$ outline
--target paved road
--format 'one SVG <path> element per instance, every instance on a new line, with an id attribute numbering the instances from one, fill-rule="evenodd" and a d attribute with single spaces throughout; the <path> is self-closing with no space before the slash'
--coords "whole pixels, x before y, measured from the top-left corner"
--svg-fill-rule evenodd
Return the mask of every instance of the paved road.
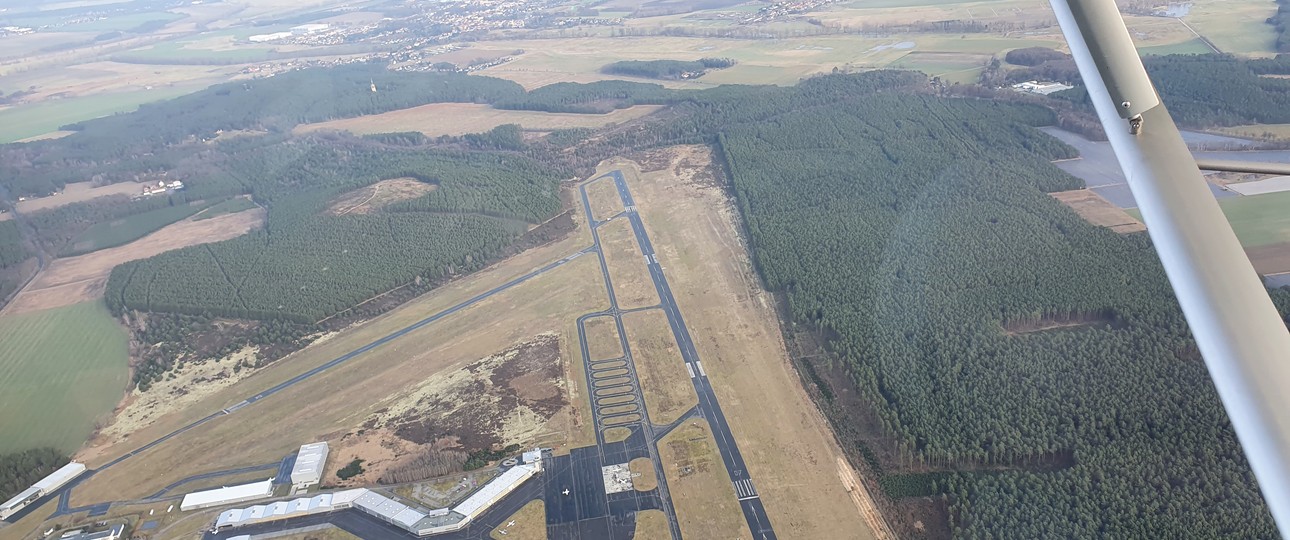
<path id="1" fill-rule="evenodd" d="M 394 332 L 266 390 L 254 395 L 235 405 L 197 420 L 172 432 L 118 457 L 99 467 L 88 471 L 73 481 L 30 505 L 23 511 L 16 514 L 4 521 L 15 522 L 53 497 L 59 497 L 59 506 L 55 515 L 87 509 L 93 510 L 112 503 L 103 503 L 89 507 L 69 508 L 70 495 L 76 486 L 98 473 L 148 450 L 181 434 L 221 416 L 232 414 L 243 408 L 339 365 L 409 333 L 476 304 L 494 295 L 507 290 L 561 266 L 588 252 L 588 248 L 532 271 L 451 307 Z M 230 473 L 227 471 L 217 471 L 209 474 L 216 476 Z"/>
<path id="2" fill-rule="evenodd" d="M 664 272 L 658 261 L 621 171 L 613 171 L 607 174 L 614 180 L 642 254 L 646 261 L 664 310 L 699 398 L 698 410 L 709 423 L 738 500 L 750 530 L 754 538 L 770 540 L 776 537 L 743 459 L 715 395 L 671 290 Z"/>
<path id="3" fill-rule="evenodd" d="M 656 446 L 659 438 L 696 413 L 707 419 L 748 526 L 755 538 L 772 539 L 776 537 L 707 376 L 620 170 L 591 181 L 613 178 L 626 210 L 614 218 L 628 218 L 660 299 L 660 305 L 637 309 L 662 309 L 666 315 L 700 401 L 697 407 L 670 425 L 656 427 L 650 424 L 633 368 L 630 386 L 640 406 L 640 418 L 628 423 L 633 431 L 625 441 L 606 443 L 602 432 L 610 426 L 597 422 L 597 446 L 574 449 L 570 455 L 548 459 L 548 470 L 503 499 L 467 530 L 439 538 L 481 538 L 525 504 L 537 497 L 545 499 L 548 533 L 558 539 L 630 538 L 634 532 L 636 511 L 659 508 L 668 516 L 673 539 L 680 540 L 679 526 L 675 518 Z M 582 195 L 595 242 L 593 246 L 538 269 L 388 335 L 147 444 L 88 473 L 62 490 L 59 511 L 66 511 L 71 489 L 90 476 L 222 415 L 228 415 L 400 337 L 565 264 L 583 254 L 595 251 L 600 259 L 602 273 L 611 302 L 610 310 L 579 318 L 580 341 L 584 355 L 588 350 L 582 323 L 591 316 L 612 316 L 618 327 L 625 360 L 630 364 L 631 356 L 607 268 L 585 190 L 582 185 Z M 364 538 L 410 538 L 408 533 L 353 510 L 255 525 L 206 537 L 213 540 L 230 536 L 283 530 L 327 522 Z M 638 457 L 648 457 L 654 462 L 660 488 L 649 491 L 606 494 L 601 469 L 602 465 L 628 462 Z M 255 470 L 287 467 L 285 462 L 197 475 L 175 483 L 155 495 L 159 496 L 187 481 Z M 593 371 L 598 371 L 588 362 L 589 397 L 596 412 Z M 106 512 L 109 502 L 89 509 Z"/>

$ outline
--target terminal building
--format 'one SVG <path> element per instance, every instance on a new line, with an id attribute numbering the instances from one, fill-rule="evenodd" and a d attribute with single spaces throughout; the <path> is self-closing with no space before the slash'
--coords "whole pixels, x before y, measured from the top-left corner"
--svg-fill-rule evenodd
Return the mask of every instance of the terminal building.
<path id="1" fill-rule="evenodd" d="M 487 509 L 542 470 L 542 459 L 527 456 L 526 462 L 512 466 L 455 506 L 431 510 L 403 503 L 393 498 L 365 488 L 354 489 L 239 509 L 226 510 L 216 519 L 215 530 L 222 530 L 263 522 L 349 509 L 363 512 L 415 535 L 425 536 L 462 530 Z"/>
<path id="2" fill-rule="evenodd" d="M 82 529 L 67 531 L 60 536 L 58 540 L 117 540 L 121 538 L 124 532 L 125 524 L 117 524 L 108 529 L 91 533 L 86 532 Z"/>
<path id="3" fill-rule="evenodd" d="M 266 498 L 272 496 L 273 479 L 271 478 L 260 482 L 226 487 L 217 489 L 190 493 L 184 496 L 180 505 L 181 511 L 187 511 L 208 508 Z"/>
<path id="4" fill-rule="evenodd" d="M 329 445 L 325 442 L 301 445 L 292 469 L 290 477 L 293 487 L 293 491 L 301 491 L 320 483 L 329 452 Z"/>
<path id="5" fill-rule="evenodd" d="M 6 519 L 42 497 L 53 492 L 79 476 L 86 471 L 86 467 L 83 463 L 71 462 L 55 471 L 0 505 L 0 519 Z"/>

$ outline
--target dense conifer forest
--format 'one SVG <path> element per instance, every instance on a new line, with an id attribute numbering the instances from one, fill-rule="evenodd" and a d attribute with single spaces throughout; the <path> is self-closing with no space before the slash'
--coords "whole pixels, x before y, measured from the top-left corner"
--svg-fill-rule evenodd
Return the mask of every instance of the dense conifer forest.
<path id="1" fill-rule="evenodd" d="M 822 328 L 838 358 L 847 365 L 858 390 L 879 407 L 886 430 L 909 460 L 934 469 L 965 471 L 936 483 L 951 505 L 956 537 L 1070 538 L 1074 537 L 1267 538 L 1277 534 L 1146 235 L 1122 236 L 1089 224 L 1045 194 L 1081 185 L 1047 163 L 1067 151 L 1028 131 L 1044 117 L 981 102 L 951 101 L 919 96 L 881 94 L 829 107 L 785 107 L 782 115 L 726 127 L 720 141 L 752 241 L 756 265 L 770 288 L 785 292 L 794 322 Z M 1027 463 L 1062 461 L 1070 466 L 1047 472 L 1027 471 Z M 1024 332 L 1053 322 L 1078 324 L 1044 331 Z"/>
<path id="2" fill-rule="evenodd" d="M 697 78 L 712 69 L 724 69 L 732 66 L 736 63 L 733 59 L 723 58 L 704 58 L 694 61 L 662 60 L 628 60 L 615 62 L 602 67 L 602 73 L 657 79 L 672 79 Z"/>
<path id="3" fill-rule="evenodd" d="M 722 159 L 752 247 L 754 264 L 768 287 L 786 299 L 790 327 L 825 335 L 830 360 L 844 367 L 856 389 L 874 408 L 885 442 L 898 448 L 898 464 L 886 471 L 893 496 L 934 493 L 945 500 L 956 537 L 1274 538 L 1275 529 L 1146 234 L 1119 235 L 1088 223 L 1046 194 L 1083 186 L 1049 162 L 1074 156 L 1073 149 L 1033 129 L 1056 121 L 1053 112 L 1040 106 L 935 97 L 925 77 L 908 71 L 813 77 L 794 87 L 727 86 L 701 91 L 676 91 L 641 83 L 559 84 L 528 92 L 501 83 L 435 80 L 439 87 L 461 84 L 460 98 L 525 109 L 591 113 L 642 103 L 669 104 L 668 110 L 589 138 L 589 130 L 560 131 L 543 140 L 526 144 L 512 126 L 477 136 L 437 140 L 406 134 L 359 138 L 344 135 L 290 136 L 283 127 L 302 121 L 380 110 L 317 105 L 282 114 L 282 122 L 249 121 L 227 124 L 269 133 L 208 143 L 191 130 L 144 143 L 112 143 L 101 161 L 67 159 L 86 138 L 38 147 L 15 145 L 29 159 L 14 166 L 29 180 L 40 162 L 141 174 L 125 165 L 142 147 L 141 161 L 193 181 L 185 201 L 247 193 L 269 210 L 266 228 L 235 240 L 184 249 L 118 267 L 109 279 L 107 299 L 114 312 L 160 311 L 200 321 L 219 316 L 276 320 L 264 334 L 298 339 L 306 325 L 411 280 L 432 281 L 475 268 L 510 245 L 526 226 L 559 213 L 558 181 L 616 154 L 680 143 L 711 143 Z M 1160 86 L 1192 100 L 1175 114 L 1198 121 L 1235 121 L 1284 98 L 1280 89 L 1239 75 L 1280 66 L 1242 62 L 1229 80 L 1202 78 L 1192 86 Z M 425 195 L 366 214 L 335 215 L 328 206 L 341 194 L 393 177 L 411 177 L 436 186 Z M 1151 69 L 1170 78 L 1214 61 L 1170 58 Z M 1205 104 L 1207 88 L 1226 85 L 1241 99 L 1227 109 Z M 1290 311 L 1290 290 L 1274 293 L 1283 311 Z M 350 81 L 370 94 L 367 74 Z M 106 121 L 129 127 L 129 116 Z M 856 419 L 834 417 L 841 428 Z"/>
<path id="4" fill-rule="evenodd" d="M 324 142 L 299 140 L 249 148 L 226 156 L 220 168 L 239 183 L 236 190 L 249 192 L 268 209 L 268 225 L 263 229 L 226 242 L 190 247 L 116 267 L 108 281 L 108 307 L 118 314 L 127 309 L 259 319 L 284 318 L 299 322 L 313 322 L 419 277 L 434 280 L 475 269 L 525 231 L 526 226 L 554 215 L 558 209 L 557 179 L 550 170 L 527 158 L 513 155 L 383 148 L 358 140 Z M 329 202 L 340 194 L 386 179 L 411 176 L 436 186 L 425 196 L 393 204 L 380 213 L 337 215 L 326 213 Z"/>

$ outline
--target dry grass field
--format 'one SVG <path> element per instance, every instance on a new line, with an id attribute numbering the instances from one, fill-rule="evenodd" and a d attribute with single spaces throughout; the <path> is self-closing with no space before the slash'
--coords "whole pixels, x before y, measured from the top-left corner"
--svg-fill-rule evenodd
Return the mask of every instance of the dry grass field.
<path id="1" fill-rule="evenodd" d="M 629 462 L 629 469 L 633 474 L 633 488 L 639 491 L 647 491 L 655 489 L 658 485 L 655 470 L 652 461 L 648 458 L 638 458 Z"/>
<path id="2" fill-rule="evenodd" d="M 692 538 L 751 538 L 750 534 L 736 499 L 735 493 L 706 421 L 700 418 L 687 422 L 670 433 L 659 442 L 659 452 L 683 537 Z"/>
<path id="3" fill-rule="evenodd" d="M 614 183 L 610 181 L 598 181 L 588 186 L 586 190 L 592 213 L 592 217 L 597 220 L 604 221 L 622 211 L 623 205 Z"/>
<path id="4" fill-rule="evenodd" d="M 264 209 L 255 209 L 201 220 L 184 220 L 165 227 L 140 239 L 125 245 L 101 250 L 79 256 L 56 259 L 3 310 L 3 314 L 15 314 L 63 306 L 95 299 L 101 296 L 112 268 L 126 262 L 149 257 L 168 251 L 192 245 L 221 241 L 240 236 L 262 225 L 265 217 Z"/>
<path id="5" fill-rule="evenodd" d="M 645 260 L 636 241 L 629 222 L 625 219 L 620 219 L 602 225 L 599 229 L 602 250 L 604 254 L 619 308 L 629 309 L 649 306 L 659 304 L 657 292 L 649 275 Z"/>
<path id="6" fill-rule="evenodd" d="M 623 352 L 616 325 L 612 317 L 595 317 L 587 320 L 584 327 L 588 344 L 590 360 L 604 360 L 623 356 Z"/>
<path id="7" fill-rule="evenodd" d="M 518 111 L 495 109 L 488 105 L 455 103 L 437 103 L 372 115 L 302 125 L 295 127 L 295 132 L 304 133 L 320 130 L 343 130 L 359 135 L 367 134 L 417 131 L 431 137 L 450 136 L 484 132 L 504 124 L 517 124 L 526 129 L 544 131 L 571 128 L 597 128 L 613 124 L 620 124 L 649 114 L 661 108 L 660 106 L 640 105 L 603 114 L 550 113 L 533 111 Z"/>
<path id="8" fill-rule="evenodd" d="M 110 195 L 127 195 L 132 196 L 140 193 L 141 185 L 133 182 L 122 182 L 95 187 L 89 182 L 68 183 L 62 192 L 51 196 L 27 199 L 16 204 L 17 211 L 25 213 L 51 209 Z"/>
<path id="9" fill-rule="evenodd" d="M 669 424 L 699 402 L 665 314 L 661 309 L 623 314 L 623 320 L 637 373 L 640 381 L 650 420 L 657 424 Z"/>
<path id="10" fill-rule="evenodd" d="M 545 518 L 545 508 L 542 500 L 534 500 L 525 505 L 491 533 L 491 537 L 495 540 L 545 540 L 547 536 Z M 515 522 L 515 526 L 506 526 L 511 521 Z"/>
<path id="11" fill-rule="evenodd" d="M 831 538 L 837 530 L 856 531 L 852 538 L 869 538 L 883 525 L 863 489 L 854 500 L 846 487 L 844 470 L 836 466 L 841 453 L 827 423 L 800 384 L 782 341 L 772 297 L 761 289 L 739 231 L 739 219 L 726 192 L 713 180 L 710 149 L 700 146 L 671 147 L 646 161 L 653 172 L 639 173 L 636 163 L 620 161 L 661 262 L 729 423 L 777 533 L 786 538 Z"/>
<path id="12" fill-rule="evenodd" d="M 558 332 L 561 361 L 572 406 L 566 417 L 565 442 L 552 445 L 561 450 L 593 442 L 577 350 L 574 319 L 580 314 L 603 309 L 607 305 L 595 257 L 585 256 L 372 351 L 230 416 L 225 416 L 183 434 L 98 475 L 75 492 L 73 504 L 139 496 L 188 474 L 276 460 L 307 440 L 341 439 L 379 410 L 391 405 L 400 393 L 435 375 L 491 355 L 506 346 L 545 332 Z M 440 288 L 379 317 L 323 339 L 309 347 L 256 372 L 231 388 L 224 388 L 185 408 L 166 411 L 127 437 L 103 436 L 93 441 L 77 456 L 94 466 L 287 379 L 558 258 L 569 255 L 589 243 L 586 234 L 576 234 L 564 240 L 526 252 Z"/>
<path id="13" fill-rule="evenodd" d="M 1098 226 L 1105 227 L 1122 234 L 1145 231 L 1145 225 L 1122 209 L 1112 204 L 1092 190 L 1081 189 L 1062 192 L 1050 193 L 1051 196 L 1069 207 L 1088 222 Z"/>
<path id="14" fill-rule="evenodd" d="M 636 513 L 636 527 L 634 535 L 634 540 L 669 540 L 671 539 L 666 516 L 661 510 L 646 510 L 641 512 Z"/>

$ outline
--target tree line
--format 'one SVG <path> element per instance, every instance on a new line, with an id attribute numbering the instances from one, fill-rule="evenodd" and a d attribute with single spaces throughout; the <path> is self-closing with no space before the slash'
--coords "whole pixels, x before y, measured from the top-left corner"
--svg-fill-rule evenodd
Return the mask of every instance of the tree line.
<path id="1" fill-rule="evenodd" d="M 31 485 L 69 462 L 68 458 L 52 448 L 45 447 L 0 455 L 0 501 L 4 501 L 30 487 Z"/>
<path id="2" fill-rule="evenodd" d="M 704 74 L 709 70 L 727 68 L 735 65 L 736 61 L 729 58 L 703 58 L 693 61 L 665 60 L 628 60 L 614 62 L 606 65 L 600 69 L 603 73 L 655 79 L 672 79 L 695 78 Z"/>
<path id="3" fill-rule="evenodd" d="M 559 207 L 557 176 L 540 164 L 523 156 L 494 153 L 435 151 L 421 148 L 398 150 L 348 138 L 338 141 L 290 141 L 268 146 L 254 146 L 222 157 L 218 167 L 241 182 L 241 188 L 269 210 L 265 228 L 228 241 L 176 250 L 116 267 L 109 278 L 106 295 L 109 308 L 117 314 L 133 310 L 257 319 L 283 319 L 308 324 L 418 278 L 433 281 L 476 269 L 513 242 L 531 224 L 555 215 Z M 334 215 L 326 209 L 337 196 L 388 178 L 411 176 L 436 185 L 436 189 L 418 198 L 393 203 L 378 213 Z"/>
<path id="4" fill-rule="evenodd" d="M 933 489 L 949 500 L 956 538 L 1128 537 L 1275 537 L 1276 531 L 1147 236 L 1119 235 L 1089 224 L 1046 194 L 1083 185 L 1048 162 L 1071 154 L 1070 149 L 1034 133 L 1031 127 L 1054 121 L 1050 112 L 988 102 L 882 92 L 824 107 L 792 95 L 771 112 L 752 100 L 746 121 L 724 125 L 718 139 L 753 246 L 755 266 L 770 288 L 785 293 L 793 322 L 823 329 L 838 360 L 848 365 L 858 391 L 879 408 L 885 428 L 909 461 L 962 473 L 940 476 Z M 1011 335 L 1005 328 L 1025 321 L 1086 319 L 1076 328 Z M 1072 455 L 1071 467 L 1051 472 L 1030 471 L 1026 466 L 1058 454 Z M 902 480 L 893 490 L 925 490 L 929 484 Z M 1007 472 L 974 473 L 979 466 Z"/>

